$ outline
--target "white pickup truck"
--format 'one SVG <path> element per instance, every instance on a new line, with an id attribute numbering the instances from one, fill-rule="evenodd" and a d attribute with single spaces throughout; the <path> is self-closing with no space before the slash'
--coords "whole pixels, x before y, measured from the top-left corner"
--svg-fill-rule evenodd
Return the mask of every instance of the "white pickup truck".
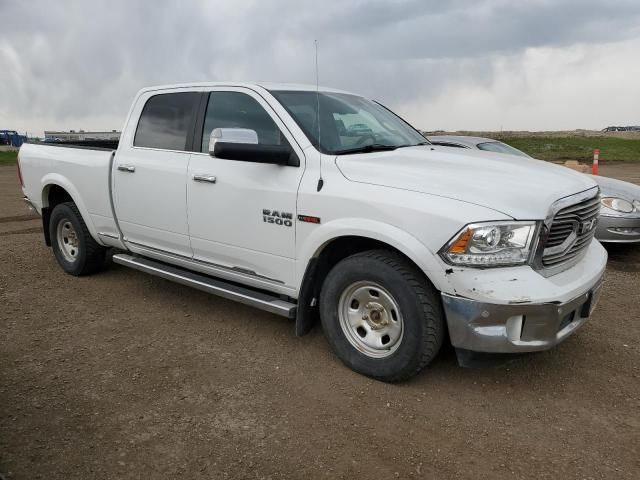
<path id="1" fill-rule="evenodd" d="M 409 378 L 431 362 L 448 336 L 462 364 L 470 362 L 474 352 L 517 353 L 548 349 L 576 331 L 589 317 L 597 300 L 608 255 L 593 237 L 599 209 L 598 188 L 592 179 L 565 168 L 527 158 L 433 146 L 419 132 L 382 105 L 356 95 L 332 89 L 291 85 L 201 83 L 145 88 L 136 95 L 118 145 L 24 144 L 19 153 L 19 171 L 26 202 L 42 215 L 45 239 L 63 269 L 74 276 L 93 273 L 104 267 L 110 250 L 114 262 L 294 319 L 298 336 L 307 332 L 319 316 L 327 340 L 342 361 L 356 371 L 387 382 Z"/>

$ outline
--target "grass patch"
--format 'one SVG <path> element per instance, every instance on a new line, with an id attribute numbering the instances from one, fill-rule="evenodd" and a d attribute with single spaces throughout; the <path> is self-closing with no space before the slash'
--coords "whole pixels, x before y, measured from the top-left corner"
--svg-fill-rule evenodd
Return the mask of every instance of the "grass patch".
<path id="1" fill-rule="evenodd" d="M 600 148 L 600 160 L 634 162 L 640 162 L 640 139 L 631 139 L 600 136 L 582 137 L 578 136 L 558 137 L 506 137 L 500 137 L 501 141 L 521 150 L 537 159 L 555 161 L 576 160 L 589 163 L 593 158 L 593 149 Z"/>
<path id="2" fill-rule="evenodd" d="M 0 151 L 0 165 L 13 165 L 16 163 L 17 157 L 17 151 Z"/>

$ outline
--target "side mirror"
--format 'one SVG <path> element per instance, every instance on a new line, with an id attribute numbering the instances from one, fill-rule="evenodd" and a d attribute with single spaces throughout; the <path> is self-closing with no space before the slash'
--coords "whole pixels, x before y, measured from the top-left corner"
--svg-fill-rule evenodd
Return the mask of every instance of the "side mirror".
<path id="1" fill-rule="evenodd" d="M 254 130 L 237 128 L 216 128 L 211 133 L 209 147 L 209 154 L 214 157 L 222 159 L 260 163 L 274 164 L 288 166 L 300 166 L 299 158 L 289 145 L 267 145 L 259 144 L 257 134 Z"/>
<path id="2" fill-rule="evenodd" d="M 253 144 L 257 145 L 259 141 L 257 133 L 255 130 L 240 128 L 216 128 L 211 132 L 209 142 L 209 154 L 213 156 L 216 143 L 220 142 L 242 144 Z"/>

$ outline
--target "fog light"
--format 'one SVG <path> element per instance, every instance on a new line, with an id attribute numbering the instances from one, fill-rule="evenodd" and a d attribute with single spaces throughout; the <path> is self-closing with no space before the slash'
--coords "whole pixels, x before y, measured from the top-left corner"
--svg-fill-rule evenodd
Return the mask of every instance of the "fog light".
<path id="1" fill-rule="evenodd" d="M 608 232 L 626 235 L 639 235 L 640 233 L 640 228 L 626 227 L 612 227 L 608 228 Z"/>

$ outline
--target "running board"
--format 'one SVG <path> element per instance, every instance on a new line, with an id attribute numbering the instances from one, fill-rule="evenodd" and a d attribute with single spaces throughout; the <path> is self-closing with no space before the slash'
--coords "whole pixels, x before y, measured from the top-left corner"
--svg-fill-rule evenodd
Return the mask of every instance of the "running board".
<path id="1" fill-rule="evenodd" d="M 146 258 L 123 253 L 113 255 L 113 262 L 125 266 L 194 288 L 212 294 L 248 305 L 292 319 L 296 317 L 296 304 L 283 300 L 279 296 L 273 295 L 230 283 L 184 269 Z"/>

